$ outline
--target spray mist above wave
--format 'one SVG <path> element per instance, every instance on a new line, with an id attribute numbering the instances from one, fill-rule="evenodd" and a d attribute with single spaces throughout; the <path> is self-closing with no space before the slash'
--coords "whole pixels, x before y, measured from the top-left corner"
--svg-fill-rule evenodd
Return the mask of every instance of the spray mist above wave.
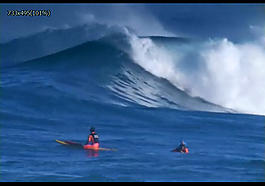
<path id="1" fill-rule="evenodd" d="M 95 23 L 88 23 L 83 25 L 72 28 L 48 29 L 38 33 L 24 37 L 13 40 L 7 43 L 1 44 L 1 66 L 9 66 L 17 63 L 26 61 L 52 54 L 81 44 L 90 41 L 96 40 L 106 36 L 111 35 L 117 33 L 124 33 L 124 28 L 117 25 L 107 25 Z M 127 28 L 130 32 L 134 33 L 134 30 L 130 28 Z"/>
<path id="2" fill-rule="evenodd" d="M 225 39 L 206 41 L 200 44 L 190 44 L 179 46 L 158 46 L 150 38 L 140 38 L 132 34 L 130 38 L 131 48 L 131 56 L 135 62 L 151 73 L 158 77 L 164 78 L 168 80 L 174 85 L 194 97 L 200 97 L 206 100 L 224 107 L 236 110 L 240 112 L 255 114 L 265 114 L 265 88 L 264 84 L 265 78 L 265 52 L 263 46 L 256 43 L 235 44 Z"/>
<path id="3" fill-rule="evenodd" d="M 128 5 L 124 4 L 117 5 L 99 5 L 100 11 L 94 7 L 86 8 L 86 10 L 79 13 L 79 20 L 84 23 L 88 23 L 95 22 L 101 24 L 110 26 L 117 25 L 126 29 L 129 28 L 133 29 L 135 34 L 139 36 L 176 36 L 175 34 L 165 29 L 152 12 L 144 5 L 139 4 L 135 6 Z"/>
<path id="4" fill-rule="evenodd" d="M 6 43 L 1 43 L 1 66 L 10 66 L 14 64 L 52 54 L 78 45 L 92 40 L 96 40 L 115 33 L 124 33 L 124 30 L 137 35 L 144 35 L 148 36 L 153 35 L 162 36 L 173 36 L 175 35 L 165 30 L 149 11 L 143 6 L 139 5 L 135 7 L 128 6 L 125 4 L 117 6 L 113 5 L 78 6 L 78 11 L 73 11 L 73 17 L 75 17 L 75 24 L 72 24 L 64 20 L 55 26 L 54 24 L 50 25 L 43 24 L 43 25 L 38 24 L 34 30 L 39 30 L 36 34 L 36 32 L 29 34 L 30 30 L 27 31 L 28 35 L 14 39 Z"/>

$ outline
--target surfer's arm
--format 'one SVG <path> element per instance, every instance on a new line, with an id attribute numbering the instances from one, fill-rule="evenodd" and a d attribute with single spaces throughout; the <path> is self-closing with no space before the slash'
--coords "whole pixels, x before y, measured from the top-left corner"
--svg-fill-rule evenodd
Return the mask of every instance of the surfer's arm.
<path id="1" fill-rule="evenodd" d="M 87 144 L 89 144 L 91 140 L 91 136 L 89 135 L 87 142 Z"/>
<path id="2" fill-rule="evenodd" d="M 89 135 L 88 142 L 89 144 L 93 139 L 91 135 Z"/>

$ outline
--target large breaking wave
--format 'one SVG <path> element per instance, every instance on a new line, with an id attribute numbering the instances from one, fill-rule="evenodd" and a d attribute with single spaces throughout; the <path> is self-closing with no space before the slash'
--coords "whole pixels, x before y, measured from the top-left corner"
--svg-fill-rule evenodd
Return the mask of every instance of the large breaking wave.
<path id="1" fill-rule="evenodd" d="M 225 38 L 212 40 L 198 41 L 186 38 L 158 36 L 147 36 L 143 37 L 137 36 L 136 32 L 126 27 L 111 27 L 98 24 L 94 24 L 68 29 L 62 29 L 46 31 L 42 33 L 13 41 L 1 45 L 1 50 L 5 52 L 1 57 L 1 65 L 17 69 L 26 69 L 33 72 L 39 71 L 60 74 L 60 80 L 54 79 L 53 85 L 56 90 L 65 91 L 81 99 L 98 101 L 102 102 L 119 104 L 124 106 L 137 105 L 152 107 L 161 107 L 181 109 L 221 112 L 239 112 L 257 114 L 265 114 L 265 58 L 264 45 L 260 43 L 247 43 L 235 44 Z M 25 46 L 23 50 L 13 50 L 26 41 L 35 44 Z M 95 34 L 91 34 L 91 30 L 95 30 Z M 11 51 L 16 51 L 15 56 Z M 42 44 L 37 46 L 38 41 Z M 58 34 L 62 37 L 57 38 Z"/>

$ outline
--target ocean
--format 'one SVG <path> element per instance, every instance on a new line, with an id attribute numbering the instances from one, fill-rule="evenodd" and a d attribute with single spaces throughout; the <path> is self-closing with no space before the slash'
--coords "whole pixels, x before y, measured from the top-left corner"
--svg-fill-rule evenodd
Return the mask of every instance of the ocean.
<path id="1" fill-rule="evenodd" d="M 171 34 L 138 34 L 136 28 L 119 24 L 98 22 L 90 22 L 73 27 L 49 29 L 1 43 L 1 170 L 0 181 L 6 181 L 81 182 L 85 181 L 120 182 L 144 182 L 215 181 L 264 182 L 264 163 L 265 85 L 265 59 L 264 42 L 238 40 L 239 36 L 235 34 L 235 40 L 223 37 L 207 38 L 201 26 L 200 31 L 204 33 L 203 37 L 190 37 Z M 94 126 L 99 137 L 100 147 L 117 149 L 117 151 L 95 151 L 73 148 L 56 143 L 55 139 L 85 144 L 92 126 Z M 188 155 L 170 151 L 179 145 L 181 140 L 185 141 L 189 150 Z M 179 19 L 172 13 L 167 22 Z M 160 21 L 166 19 L 163 15 Z M 183 23 L 183 28 L 188 25 Z"/>

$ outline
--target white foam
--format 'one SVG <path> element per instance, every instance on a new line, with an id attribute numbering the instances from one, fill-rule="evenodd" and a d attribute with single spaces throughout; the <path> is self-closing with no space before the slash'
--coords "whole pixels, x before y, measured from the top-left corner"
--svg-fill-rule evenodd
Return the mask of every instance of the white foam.
<path id="1" fill-rule="evenodd" d="M 174 53 L 166 49 L 155 45 L 152 40 L 147 38 L 141 39 L 132 35 L 130 41 L 132 50 L 131 52 L 131 56 L 135 62 L 151 73 L 158 77 L 164 78 L 168 80 L 174 85 L 183 90 L 189 90 L 189 95 L 203 98 L 213 103 L 245 113 L 258 114 L 265 115 L 265 52 L 263 46 L 258 43 L 235 44 L 225 39 L 213 41 L 208 41 L 196 51 L 199 55 L 197 59 L 191 58 L 190 60 L 197 60 L 197 62 L 201 68 L 199 68 L 191 73 L 180 68 L 180 64 L 184 62 L 183 60 L 184 54 L 181 54 L 182 51 L 174 51 Z M 193 51 L 184 51 L 187 52 L 195 52 Z M 189 58 L 184 59 L 189 61 Z"/>
<path id="2" fill-rule="evenodd" d="M 206 78 L 204 82 L 204 89 L 198 89 L 193 92 L 203 97 L 208 100 L 226 107 L 249 113 L 260 114 L 265 114 L 265 52 L 261 45 L 251 43 L 241 44 L 235 44 L 225 39 L 211 43 L 208 48 L 201 52 L 201 54 L 207 67 L 203 73 L 206 74 Z"/>
<path id="3" fill-rule="evenodd" d="M 153 43 L 151 39 L 147 38 L 143 38 L 141 39 L 133 35 L 132 34 L 130 41 L 132 50 L 131 55 L 131 56 L 135 62 L 141 66 L 146 70 L 158 77 L 164 78 L 169 80 L 179 88 L 184 90 L 184 87 L 182 85 L 184 81 L 185 83 L 185 78 L 181 72 L 175 67 L 174 60 L 177 60 L 177 58 L 176 54 L 174 59 L 171 54 L 165 48 L 161 48 L 157 46 Z"/>

